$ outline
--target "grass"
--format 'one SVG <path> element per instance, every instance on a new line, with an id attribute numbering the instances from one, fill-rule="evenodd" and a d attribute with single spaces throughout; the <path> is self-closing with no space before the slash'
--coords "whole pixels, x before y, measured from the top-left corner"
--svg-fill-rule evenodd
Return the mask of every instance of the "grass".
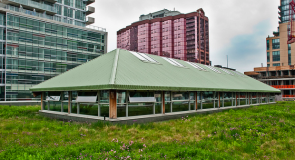
<path id="1" fill-rule="evenodd" d="M 23 159 L 27 160 L 36 159 L 295 159 L 295 102 L 278 102 L 277 104 L 256 106 L 247 109 L 231 110 L 218 113 L 185 117 L 181 119 L 155 123 L 126 125 L 115 125 L 100 122 L 94 123 L 79 123 L 71 121 L 67 122 L 52 120 L 38 115 L 39 106 L 16 107 L 18 106 L 0 106 L 0 159 Z"/>

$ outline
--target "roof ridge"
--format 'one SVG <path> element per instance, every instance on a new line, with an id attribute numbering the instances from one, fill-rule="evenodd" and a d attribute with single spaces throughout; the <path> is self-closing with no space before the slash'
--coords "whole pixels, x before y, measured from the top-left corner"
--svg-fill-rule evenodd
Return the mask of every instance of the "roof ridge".
<path id="1" fill-rule="evenodd" d="M 113 64 L 112 73 L 111 75 L 109 84 L 115 84 L 115 82 L 117 71 L 118 62 L 120 49 L 117 49 Z"/>

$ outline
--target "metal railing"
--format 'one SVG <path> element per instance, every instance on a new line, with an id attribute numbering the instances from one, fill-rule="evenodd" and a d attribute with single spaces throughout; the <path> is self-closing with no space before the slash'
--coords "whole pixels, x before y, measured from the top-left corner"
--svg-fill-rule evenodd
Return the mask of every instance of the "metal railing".
<path id="1" fill-rule="evenodd" d="M 31 0 L 8 0 L 10 1 L 21 4 L 37 8 L 42 9 L 48 11 L 55 12 L 56 14 L 57 10 L 54 6 L 47 5 L 43 3 L 39 3 Z"/>
<path id="2" fill-rule="evenodd" d="M 60 22 L 67 23 L 68 23 L 68 20 L 60 17 L 58 16 L 53 16 L 42 13 L 35 12 L 30 10 L 25 9 L 16 7 L 15 6 L 7 5 L 2 5 L 4 4 L 0 5 L 0 8 L 4 8 L 12 11 L 19 12 L 25 14 L 31 15 L 34 16 L 48 19 Z M 106 29 L 101 27 L 90 25 L 86 26 L 86 27 L 85 26 L 75 25 L 78 26 L 87 28 L 100 31 L 106 32 Z M 73 23 L 72 25 L 74 25 Z"/>

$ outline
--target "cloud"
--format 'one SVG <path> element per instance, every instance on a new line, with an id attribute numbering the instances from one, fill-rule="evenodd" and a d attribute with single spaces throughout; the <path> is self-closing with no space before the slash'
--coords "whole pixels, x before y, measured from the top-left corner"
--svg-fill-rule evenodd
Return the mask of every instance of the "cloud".
<path id="1" fill-rule="evenodd" d="M 266 55 L 265 46 L 265 38 L 273 32 L 278 26 L 278 6 L 280 2 L 279 0 L 248 0 L 244 1 L 234 0 L 223 0 L 221 1 L 211 0 L 151 0 L 147 1 L 143 0 L 106 0 L 102 1 L 96 1 L 93 5 L 96 9 L 95 13 L 89 16 L 94 17 L 96 22 L 94 25 L 106 28 L 108 32 L 108 51 L 112 50 L 116 48 L 117 39 L 116 32 L 122 28 L 123 28 L 138 20 L 140 15 L 149 13 L 164 9 L 164 8 L 172 10 L 175 9 L 183 13 L 188 13 L 193 12 L 202 7 L 209 19 L 210 60 L 215 64 L 220 64 L 224 65 L 225 56 L 230 54 L 230 67 L 236 68 L 240 71 L 253 70 L 254 67 L 259 67 L 261 62 L 265 63 L 266 57 L 261 55 Z M 257 54 L 257 62 L 254 63 L 255 59 L 241 59 L 241 53 L 248 54 Z M 255 46 L 244 46 L 248 40 L 249 44 L 252 41 L 246 39 L 249 38 L 256 41 Z M 264 27 L 259 32 L 259 26 Z M 237 44 L 240 41 L 244 41 L 244 43 Z M 244 49 L 251 53 L 245 53 Z M 244 63 L 244 67 L 240 66 Z"/>
<path id="2" fill-rule="evenodd" d="M 266 42 L 265 40 L 267 33 L 268 28 L 270 28 L 270 24 L 269 20 L 265 20 L 253 27 L 253 33 L 247 34 L 238 35 L 232 38 L 229 44 L 223 47 L 223 48 L 216 52 L 216 54 L 213 59 L 213 63 L 214 65 L 219 64 L 225 66 L 226 66 L 226 55 L 230 56 L 229 57 L 229 67 L 235 68 L 236 69 L 241 72 L 243 72 L 249 70 L 249 71 L 253 70 L 253 67 L 260 67 L 262 62 L 265 67 L 266 65 Z"/>

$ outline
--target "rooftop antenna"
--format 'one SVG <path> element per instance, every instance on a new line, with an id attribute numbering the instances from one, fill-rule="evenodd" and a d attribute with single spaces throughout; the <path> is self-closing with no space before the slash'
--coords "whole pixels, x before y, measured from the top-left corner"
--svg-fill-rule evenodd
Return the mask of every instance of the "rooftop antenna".
<path id="1" fill-rule="evenodd" d="M 228 69 L 228 55 L 226 55 L 226 61 L 227 65 L 226 65 Z"/>

